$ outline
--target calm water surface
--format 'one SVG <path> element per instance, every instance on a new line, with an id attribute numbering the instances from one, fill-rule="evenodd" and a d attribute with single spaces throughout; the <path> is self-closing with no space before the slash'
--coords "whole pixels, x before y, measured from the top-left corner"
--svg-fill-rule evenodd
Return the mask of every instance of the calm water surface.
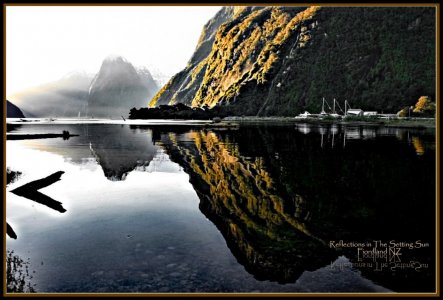
<path id="1" fill-rule="evenodd" d="M 49 125 L 26 124 L 7 128 L 10 133 L 59 133 L 63 130 L 80 135 L 65 140 L 61 138 L 7 141 L 7 167 L 23 174 L 7 187 L 7 220 L 18 235 L 17 240 L 7 238 L 7 248 L 29 261 L 37 291 L 42 292 L 382 292 L 435 291 L 435 134 L 431 131 L 379 127 L 321 126 L 301 124 L 294 126 L 245 126 L 235 129 L 212 129 L 182 126 L 139 126 L 95 124 Z M 62 213 L 9 192 L 19 186 L 64 170 L 61 180 L 40 191 L 62 203 L 67 212 Z"/>

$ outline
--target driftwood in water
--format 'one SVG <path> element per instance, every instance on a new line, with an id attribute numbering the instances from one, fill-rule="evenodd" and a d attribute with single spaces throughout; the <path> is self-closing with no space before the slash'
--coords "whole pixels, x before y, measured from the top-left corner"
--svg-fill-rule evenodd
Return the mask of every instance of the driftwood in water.
<path id="1" fill-rule="evenodd" d="M 11 191 L 13 193 L 19 196 L 25 197 L 31 200 L 47 206 L 62 213 L 66 211 L 63 207 L 61 202 L 55 200 L 46 195 L 39 192 L 38 190 L 42 188 L 46 187 L 60 180 L 61 176 L 65 171 L 58 171 L 49 176 L 42 179 L 37 180 L 30 182 L 15 189 Z"/>
<path id="2" fill-rule="evenodd" d="M 65 140 L 69 139 L 71 137 L 78 136 L 80 135 L 74 134 L 70 134 L 69 131 L 64 131 L 60 134 L 51 133 L 47 134 L 7 134 L 7 140 L 15 140 L 36 139 L 57 138 L 61 137 Z"/>

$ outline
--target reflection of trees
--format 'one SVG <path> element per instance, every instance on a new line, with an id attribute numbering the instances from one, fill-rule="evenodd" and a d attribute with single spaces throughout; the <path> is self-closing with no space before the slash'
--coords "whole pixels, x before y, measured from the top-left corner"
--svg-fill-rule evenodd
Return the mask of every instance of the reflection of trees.
<path id="1" fill-rule="evenodd" d="M 157 136 L 173 161 L 179 163 L 190 176 L 190 180 L 201 199 L 200 209 L 219 229 L 225 238 L 230 249 L 247 270 L 258 278 L 286 282 L 295 281 L 304 270 L 311 270 L 327 264 L 339 253 L 332 252 L 325 244 L 332 240 L 344 240 L 362 242 L 378 239 L 388 240 L 393 239 L 402 240 L 419 239 L 433 241 L 433 207 L 435 196 L 432 180 L 433 156 L 424 155 L 421 161 L 404 148 L 395 138 L 387 138 L 349 143 L 346 148 L 322 149 L 318 144 L 318 135 L 306 135 L 286 129 L 262 128 L 243 128 L 234 132 L 193 131 L 183 134 L 166 133 Z M 388 270 L 382 274 L 364 270 L 369 278 L 382 278 L 382 283 L 400 290 L 406 281 L 409 289 L 422 288 L 432 281 L 432 271 L 425 274 L 400 273 L 394 278 Z M 356 255 L 353 249 L 342 252 L 352 258 Z"/>
<path id="2" fill-rule="evenodd" d="M 414 147 L 417 154 L 418 155 L 420 156 L 424 154 L 425 150 L 424 145 L 422 141 L 419 137 L 415 136 L 413 136 L 412 139 L 412 143 Z"/>
<path id="3" fill-rule="evenodd" d="M 415 130 L 401 130 L 397 129 L 397 135 L 396 133 L 397 138 L 401 141 L 407 141 L 410 145 L 411 143 L 417 155 L 420 156 L 424 154 L 427 149 L 432 150 L 436 149 L 431 145 L 429 145 L 425 142 L 429 141 L 429 137 L 425 135 L 425 136 L 421 135 L 419 131 Z"/>

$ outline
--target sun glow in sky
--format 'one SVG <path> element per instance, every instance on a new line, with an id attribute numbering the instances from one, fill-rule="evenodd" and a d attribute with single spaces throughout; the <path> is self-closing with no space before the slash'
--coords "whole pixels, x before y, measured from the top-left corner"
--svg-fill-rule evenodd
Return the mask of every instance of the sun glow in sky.
<path id="1" fill-rule="evenodd" d="M 29 87 L 56 80 L 72 71 L 83 71 L 94 74 L 98 72 L 102 62 L 108 55 L 120 55 L 136 66 L 153 66 L 166 75 L 172 76 L 185 67 L 195 48 L 204 24 L 217 13 L 221 6 L 6 6 L 6 90 L 7 96 Z"/>

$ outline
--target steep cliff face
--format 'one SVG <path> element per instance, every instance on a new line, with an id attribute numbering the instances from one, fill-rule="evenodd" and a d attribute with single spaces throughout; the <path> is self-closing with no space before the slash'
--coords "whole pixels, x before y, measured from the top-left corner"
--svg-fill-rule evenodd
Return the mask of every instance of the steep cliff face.
<path id="1" fill-rule="evenodd" d="M 187 66 L 184 70 L 178 73 L 169 80 L 150 102 L 150 106 L 166 104 L 181 103 L 190 104 L 196 92 L 202 81 L 204 73 L 204 66 L 203 62 L 211 51 L 214 41 L 216 33 L 220 25 L 229 20 L 237 13 L 239 12 L 239 8 L 236 9 L 232 7 L 224 7 L 205 25 L 200 36 L 196 49 Z"/>
<path id="2" fill-rule="evenodd" d="M 89 89 L 88 102 L 88 114 L 92 116 L 103 117 L 114 117 L 127 116 L 130 108 L 144 106 L 147 100 L 151 98 L 158 89 L 155 82 L 147 69 L 137 71 L 132 64 L 123 58 L 118 56 L 110 56 L 104 60 L 99 72 L 93 80 Z"/>
<path id="3" fill-rule="evenodd" d="M 304 110 L 320 111 L 322 97 L 329 99 L 335 98 L 342 102 L 346 99 L 355 107 L 372 110 L 396 111 L 403 106 L 414 104 L 420 95 L 430 95 L 434 100 L 435 94 L 435 9 L 414 7 L 377 8 L 371 7 L 313 7 L 250 7 L 224 8 L 206 25 L 198 46 L 186 69 L 174 76 L 157 94 L 148 105 L 152 107 L 164 104 L 182 103 L 196 107 L 221 105 L 234 114 L 259 115 L 293 115 Z"/>

